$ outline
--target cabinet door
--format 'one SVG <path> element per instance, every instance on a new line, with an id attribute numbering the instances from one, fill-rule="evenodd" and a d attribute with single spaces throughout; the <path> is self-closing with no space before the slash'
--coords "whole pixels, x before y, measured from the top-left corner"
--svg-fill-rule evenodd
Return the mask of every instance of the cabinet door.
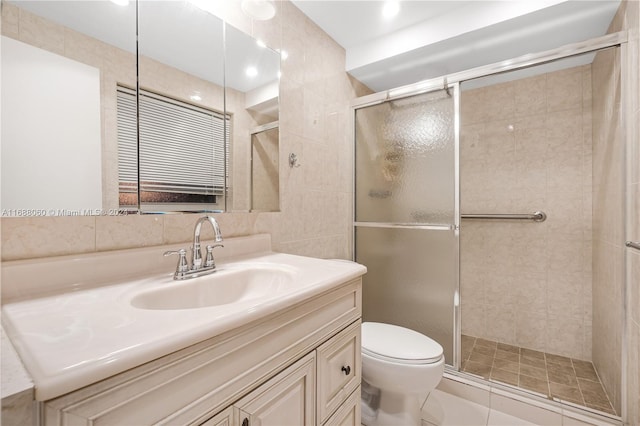
<path id="1" fill-rule="evenodd" d="M 359 386 L 327 421 L 323 426 L 361 426 L 361 413 L 360 409 L 361 399 L 360 387 Z"/>
<path id="2" fill-rule="evenodd" d="M 235 426 L 234 417 L 234 412 L 233 407 L 229 407 L 222 412 L 215 416 L 209 419 L 199 426 Z"/>
<path id="3" fill-rule="evenodd" d="M 357 321 L 317 348 L 318 380 L 317 402 L 318 406 L 318 419 L 320 424 L 325 422 L 334 411 L 360 386 L 361 378 L 361 322 Z"/>
<path id="4" fill-rule="evenodd" d="M 243 426 L 299 426 L 315 424 L 315 352 L 312 352 L 274 377 L 239 401 L 234 406 L 237 423 Z"/>

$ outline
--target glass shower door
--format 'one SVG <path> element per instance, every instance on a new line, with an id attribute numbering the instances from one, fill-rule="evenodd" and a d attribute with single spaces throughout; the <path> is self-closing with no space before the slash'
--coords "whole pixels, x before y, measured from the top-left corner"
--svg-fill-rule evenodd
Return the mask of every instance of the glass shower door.
<path id="1" fill-rule="evenodd" d="M 458 367 L 459 334 L 455 330 L 458 294 L 458 195 L 456 125 L 457 85 L 451 90 L 440 90 L 355 109 L 355 259 L 369 268 L 363 283 L 363 320 L 394 324 L 419 331 L 443 345 L 446 363 Z"/>

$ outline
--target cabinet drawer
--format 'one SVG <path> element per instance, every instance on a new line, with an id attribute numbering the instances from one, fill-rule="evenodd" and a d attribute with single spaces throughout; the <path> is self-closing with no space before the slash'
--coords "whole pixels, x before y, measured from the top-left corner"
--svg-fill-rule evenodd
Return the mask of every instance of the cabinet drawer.
<path id="1" fill-rule="evenodd" d="M 234 419 L 234 412 L 233 407 L 228 407 L 224 411 L 213 417 L 201 424 L 200 426 L 233 426 L 237 423 Z"/>
<path id="2" fill-rule="evenodd" d="M 312 426 L 315 422 L 315 402 L 314 393 L 316 384 L 315 379 L 316 367 L 314 353 L 314 351 L 283 371 L 234 404 L 235 417 L 240 425 L 247 426 Z"/>
<path id="3" fill-rule="evenodd" d="M 317 397 L 318 419 L 320 424 L 324 423 L 331 415 L 358 387 L 361 381 L 361 321 L 358 320 L 328 341 L 321 345 L 317 350 Z"/>
<path id="4" fill-rule="evenodd" d="M 361 426 L 361 412 L 360 408 L 361 400 L 360 387 L 358 387 L 348 398 L 345 402 L 327 421 L 323 426 Z"/>

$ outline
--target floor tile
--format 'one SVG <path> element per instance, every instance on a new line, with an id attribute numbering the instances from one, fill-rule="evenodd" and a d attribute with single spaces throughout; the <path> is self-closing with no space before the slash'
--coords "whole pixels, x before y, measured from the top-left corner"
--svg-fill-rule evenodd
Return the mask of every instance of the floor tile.
<path id="1" fill-rule="evenodd" d="M 574 370 L 573 366 L 569 365 L 553 364 L 547 364 L 547 370 L 554 373 L 555 374 L 563 374 L 572 375 L 576 374 Z"/>
<path id="2" fill-rule="evenodd" d="M 497 349 L 494 356 L 497 359 L 502 359 L 513 362 L 519 362 L 520 358 L 520 357 L 519 353 L 515 352 L 500 350 L 502 349 Z"/>
<path id="3" fill-rule="evenodd" d="M 495 358 L 494 357 L 493 367 L 494 369 L 498 369 L 508 371 L 514 373 L 519 373 L 520 366 L 518 362 L 514 362 L 506 360 Z"/>
<path id="4" fill-rule="evenodd" d="M 468 426 L 486 425 L 490 408 L 435 389 L 429 396 L 422 410 L 422 418 L 428 423 L 435 424 L 441 426 Z"/>
<path id="5" fill-rule="evenodd" d="M 578 386 L 578 380 L 574 374 L 568 374 L 547 370 L 549 382 L 552 382 L 572 386 Z"/>
<path id="6" fill-rule="evenodd" d="M 471 336 L 463 335 L 463 355 L 462 370 L 494 381 L 516 386 L 546 396 L 552 395 L 556 399 L 614 414 L 608 397 L 591 362 L 543 352 Z"/>
<path id="7" fill-rule="evenodd" d="M 561 425 L 562 417 L 559 412 L 554 412 L 538 407 L 501 395 L 492 392 L 491 397 L 491 411 L 497 411 L 540 425 Z"/>
<path id="8" fill-rule="evenodd" d="M 493 362 L 493 356 L 491 356 L 479 353 L 473 351 L 469 357 L 469 361 L 473 361 L 479 363 L 486 364 L 484 365 L 492 366 Z"/>
<path id="9" fill-rule="evenodd" d="M 546 353 L 545 358 L 548 364 L 549 363 L 567 365 L 571 366 L 572 365 L 572 361 L 570 358 L 562 356 L 551 354 Z"/>
<path id="10" fill-rule="evenodd" d="M 491 379 L 512 385 L 517 386 L 519 381 L 518 378 L 518 373 L 504 370 L 498 369 L 494 367 L 491 371 Z"/>
<path id="11" fill-rule="evenodd" d="M 520 362 L 521 364 L 530 366 L 538 368 L 546 368 L 546 364 L 544 360 L 545 359 L 537 358 L 532 358 L 521 354 L 520 358 Z"/>
<path id="12" fill-rule="evenodd" d="M 549 385 L 547 381 L 523 375 L 519 375 L 519 387 L 533 391 L 545 395 L 549 395 Z"/>
<path id="13" fill-rule="evenodd" d="M 602 386 L 599 382 L 594 382 L 582 379 L 578 379 L 580 389 L 582 393 L 585 402 L 600 406 L 610 407 L 610 402 L 608 397 Z"/>
<path id="14" fill-rule="evenodd" d="M 570 386 L 554 383 L 549 383 L 550 388 L 551 396 L 564 400 L 577 403 L 579 404 L 583 404 L 582 394 L 577 386 Z"/>
<path id="15" fill-rule="evenodd" d="M 469 360 L 465 365 L 464 371 L 473 374 L 484 377 L 488 377 L 490 374 L 492 368 L 491 365 L 488 365 Z"/>
<path id="16" fill-rule="evenodd" d="M 498 343 L 494 341 L 489 340 L 480 338 L 476 338 L 475 345 L 476 346 L 480 346 L 493 348 L 495 349 L 496 348 Z"/>
<path id="17" fill-rule="evenodd" d="M 487 424 L 489 426 L 536 426 L 536 423 L 532 423 L 514 416 L 509 415 L 495 410 L 490 410 L 489 416 Z"/>
<path id="18" fill-rule="evenodd" d="M 475 345 L 472 351 L 472 354 L 476 353 L 494 357 L 496 351 L 496 347 L 480 346 Z"/>
<path id="19" fill-rule="evenodd" d="M 520 348 L 516 346 L 500 343 L 498 343 L 497 348 L 499 350 L 520 354 Z"/>
<path id="20" fill-rule="evenodd" d="M 526 357 L 533 358 L 544 359 L 544 352 L 537 351 L 529 349 L 522 348 L 520 351 L 521 355 Z"/>
<path id="21" fill-rule="evenodd" d="M 547 380 L 547 369 L 533 367 L 526 365 L 521 364 L 519 373 L 522 375 L 533 377 L 538 379 Z"/>
<path id="22" fill-rule="evenodd" d="M 586 366 L 578 365 L 574 364 L 575 373 L 577 377 L 599 382 L 599 379 L 592 365 Z"/>

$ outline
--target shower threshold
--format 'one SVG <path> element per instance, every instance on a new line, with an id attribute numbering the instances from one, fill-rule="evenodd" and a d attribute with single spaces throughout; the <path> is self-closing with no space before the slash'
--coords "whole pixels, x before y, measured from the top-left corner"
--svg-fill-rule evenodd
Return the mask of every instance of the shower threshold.
<path id="1" fill-rule="evenodd" d="M 591 362 L 532 350 L 462 334 L 462 356 L 461 371 L 482 377 L 486 379 L 506 384 L 544 395 L 548 397 L 610 414 L 617 415 Z"/>

